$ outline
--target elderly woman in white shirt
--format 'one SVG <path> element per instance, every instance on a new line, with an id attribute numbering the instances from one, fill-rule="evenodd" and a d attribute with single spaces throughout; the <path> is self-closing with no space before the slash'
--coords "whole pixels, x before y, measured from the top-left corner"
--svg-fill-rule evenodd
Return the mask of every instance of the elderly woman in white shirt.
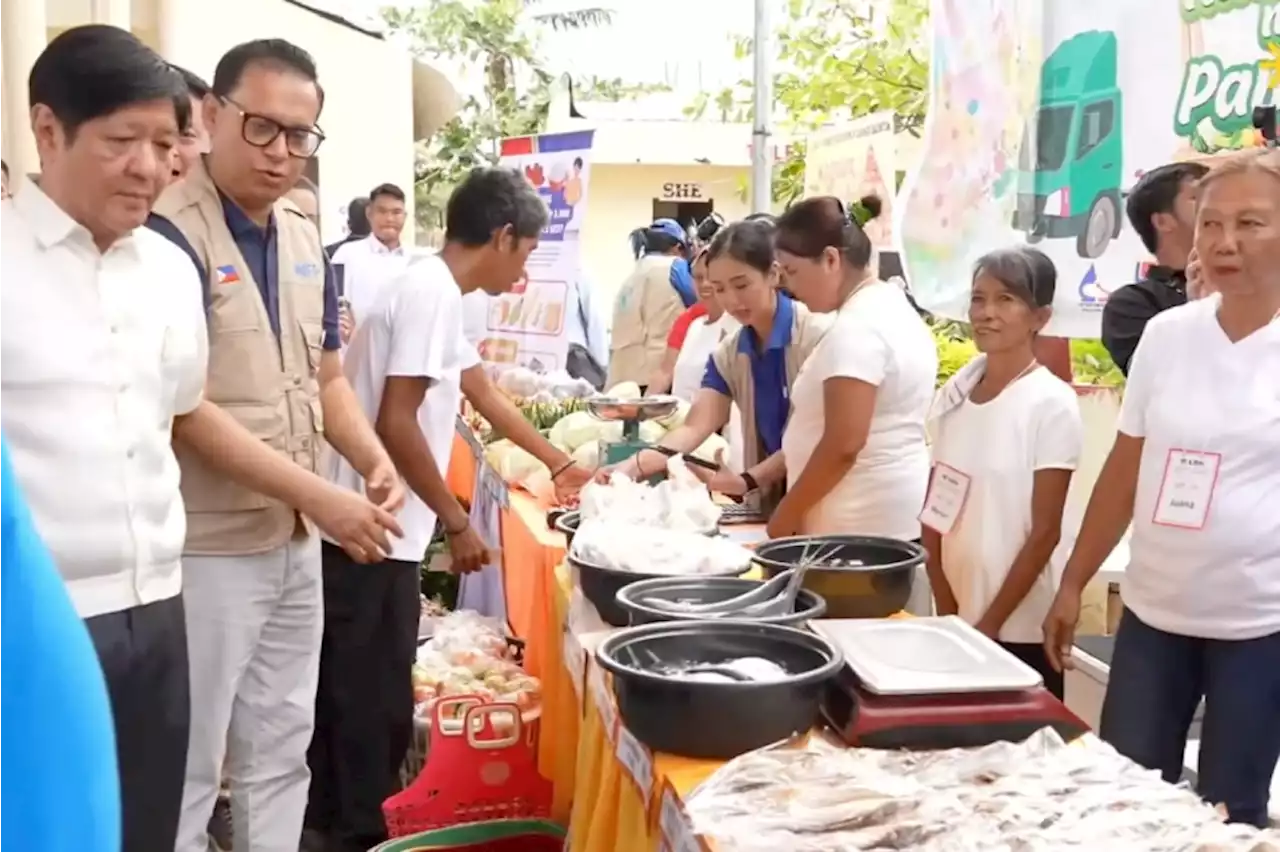
<path id="1" fill-rule="evenodd" d="M 1051 560 L 1060 539 L 1062 515 L 1071 478 L 1081 452 L 1084 431 L 1074 389 L 1038 363 L 1034 351 L 1037 334 L 1050 319 L 1057 274 L 1052 261 L 1036 248 L 1020 247 L 986 254 L 975 266 L 968 314 L 980 356 L 957 373 L 939 392 L 930 415 L 934 468 L 921 519 L 929 576 L 938 615 L 957 614 L 1043 675 L 1047 689 L 1061 700 L 1064 694 L 1063 674 L 1050 666 L 1043 647 L 1042 625 L 1058 588 Z"/>
<path id="2" fill-rule="evenodd" d="M 862 226 L 880 214 L 880 200 L 870 196 L 848 208 L 830 196 L 804 199 L 777 219 L 777 255 L 787 289 L 814 312 L 834 313 L 834 325 L 802 368 L 791 395 L 793 409 L 783 441 L 788 491 L 767 525 L 769 536 L 846 533 L 916 540 L 921 536 L 919 520 L 930 469 L 924 421 L 933 397 L 937 370 L 936 346 L 928 329 L 899 286 L 879 280 L 872 269 L 872 245 Z"/>
<path id="3" fill-rule="evenodd" d="M 1201 698 L 1205 703 L 1197 779 L 1200 794 L 1210 803 L 1224 805 L 1232 821 L 1266 825 L 1270 783 L 1280 755 L 1280 322 L 1280 152 L 1254 151 L 1222 162 L 1200 182 L 1195 247 L 1210 295 L 1160 314 L 1147 326 L 1132 363 L 1115 442 L 1097 482 L 1045 630 L 1046 651 L 1057 666 L 1068 666 L 1082 590 L 1132 522 L 1130 559 L 1121 588 L 1125 609 L 1118 629 L 1099 733 L 1122 753 L 1174 782 L 1181 776 L 1189 726 Z"/>

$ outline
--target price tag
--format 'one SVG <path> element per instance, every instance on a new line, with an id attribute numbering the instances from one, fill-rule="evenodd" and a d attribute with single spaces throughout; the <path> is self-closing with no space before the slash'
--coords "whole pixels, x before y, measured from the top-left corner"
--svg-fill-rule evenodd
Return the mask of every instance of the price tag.
<path id="1" fill-rule="evenodd" d="M 592 698 L 595 704 L 605 730 L 606 735 L 612 743 L 617 739 L 618 718 L 614 700 L 606 680 L 604 670 L 598 666 L 591 666 L 588 679 Z"/>
<path id="2" fill-rule="evenodd" d="M 652 795 L 653 779 L 653 758 L 651 752 L 642 744 L 624 727 L 619 726 L 616 745 L 616 756 L 638 787 L 647 810 Z"/>
<path id="3" fill-rule="evenodd" d="M 693 831 L 678 796 L 673 788 L 668 786 L 664 791 L 660 808 L 659 825 L 665 848 L 673 852 L 700 852 L 704 848 Z"/>
<path id="4" fill-rule="evenodd" d="M 563 630 L 563 662 L 570 675 L 576 694 L 580 700 L 583 696 L 586 674 L 587 658 L 584 650 L 567 623 Z"/>

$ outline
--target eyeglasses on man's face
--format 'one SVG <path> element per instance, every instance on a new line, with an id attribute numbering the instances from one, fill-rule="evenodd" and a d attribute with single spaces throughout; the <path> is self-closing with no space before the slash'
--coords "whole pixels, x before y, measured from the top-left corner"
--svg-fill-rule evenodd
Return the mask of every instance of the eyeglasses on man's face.
<path id="1" fill-rule="evenodd" d="M 288 127 L 269 117 L 250 112 L 229 98 L 224 98 L 225 102 L 240 113 L 242 138 L 249 144 L 261 148 L 265 148 L 273 144 L 278 137 L 284 135 L 287 153 L 291 156 L 305 159 L 314 156 L 325 137 L 319 127 Z"/>

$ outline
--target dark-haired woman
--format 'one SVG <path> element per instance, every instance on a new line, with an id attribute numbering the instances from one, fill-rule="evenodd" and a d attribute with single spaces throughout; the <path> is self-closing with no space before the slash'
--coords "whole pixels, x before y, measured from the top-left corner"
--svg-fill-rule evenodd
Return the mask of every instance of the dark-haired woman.
<path id="1" fill-rule="evenodd" d="M 1067 491 L 1081 452 L 1083 431 L 1076 395 L 1072 388 L 1037 362 L 1033 342 L 1050 317 L 1056 279 L 1054 264 L 1037 249 L 1022 247 L 987 254 L 975 264 L 968 315 L 980 356 L 961 370 L 938 392 L 931 415 L 934 467 L 921 521 L 930 581 L 938 614 L 958 614 L 1043 675 L 1048 691 L 1063 699 L 1063 674 L 1051 667 L 1043 646 L 1042 626 L 1054 599 L 1065 555 L 1058 546 Z"/>
<path id="2" fill-rule="evenodd" d="M 798 534 L 860 534 L 914 540 L 920 537 L 919 513 L 924 501 L 930 466 L 924 423 L 934 392 L 938 355 L 930 332 L 899 286 L 878 280 L 872 269 L 872 244 L 861 226 L 880 214 L 879 199 L 867 198 L 849 208 L 832 196 L 804 200 L 778 218 L 777 253 L 787 288 L 813 312 L 834 313 L 834 325 L 797 377 L 792 398 L 793 410 L 784 445 L 788 483 L 787 493 L 768 524 L 770 537 Z"/>
<path id="3" fill-rule="evenodd" d="M 647 393 L 656 394 L 669 393 L 691 403 L 701 384 L 707 360 L 720 340 L 736 327 L 736 321 L 727 315 L 721 307 L 708 278 L 707 267 L 707 254 L 704 246 L 690 264 L 698 298 L 697 302 L 679 315 L 668 336 L 667 347 L 661 367 L 649 380 Z"/>
<path id="4" fill-rule="evenodd" d="M 742 327 L 721 341 L 706 364 L 702 385 L 684 424 L 668 433 L 660 444 L 671 451 L 690 452 L 729 423 L 734 403 L 739 408 L 744 470 L 740 473 L 724 467 L 708 481 L 712 490 L 734 496 L 754 494 L 753 499 L 765 511 L 777 503 L 787 476 L 780 452 L 789 413 L 792 388 L 803 364 L 820 342 L 830 323 L 779 291 L 772 227 L 767 221 L 737 222 L 718 232 L 707 251 L 707 274 L 715 295 L 725 312 Z M 640 453 L 621 469 L 636 478 L 660 471 L 666 457 L 655 450 Z"/>
<path id="5" fill-rule="evenodd" d="M 652 374 L 661 367 L 669 332 L 682 311 L 695 304 L 697 297 L 687 260 L 688 238 L 683 228 L 672 219 L 658 219 L 650 227 L 638 230 L 631 235 L 632 246 L 637 255 L 636 267 L 621 287 L 615 299 L 611 335 L 608 383 L 611 387 L 621 382 L 632 382 L 644 388 Z"/>

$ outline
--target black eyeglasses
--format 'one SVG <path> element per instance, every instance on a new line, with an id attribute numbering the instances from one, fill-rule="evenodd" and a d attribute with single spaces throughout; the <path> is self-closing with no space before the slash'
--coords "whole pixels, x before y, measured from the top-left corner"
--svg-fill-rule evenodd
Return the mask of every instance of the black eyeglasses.
<path id="1" fill-rule="evenodd" d="M 293 157 L 305 159 L 314 156 L 325 137 L 319 127 L 287 127 L 269 117 L 249 112 L 230 98 L 222 99 L 239 112 L 242 120 L 242 137 L 248 144 L 261 148 L 269 147 L 279 136 L 284 135 L 288 154 Z"/>

